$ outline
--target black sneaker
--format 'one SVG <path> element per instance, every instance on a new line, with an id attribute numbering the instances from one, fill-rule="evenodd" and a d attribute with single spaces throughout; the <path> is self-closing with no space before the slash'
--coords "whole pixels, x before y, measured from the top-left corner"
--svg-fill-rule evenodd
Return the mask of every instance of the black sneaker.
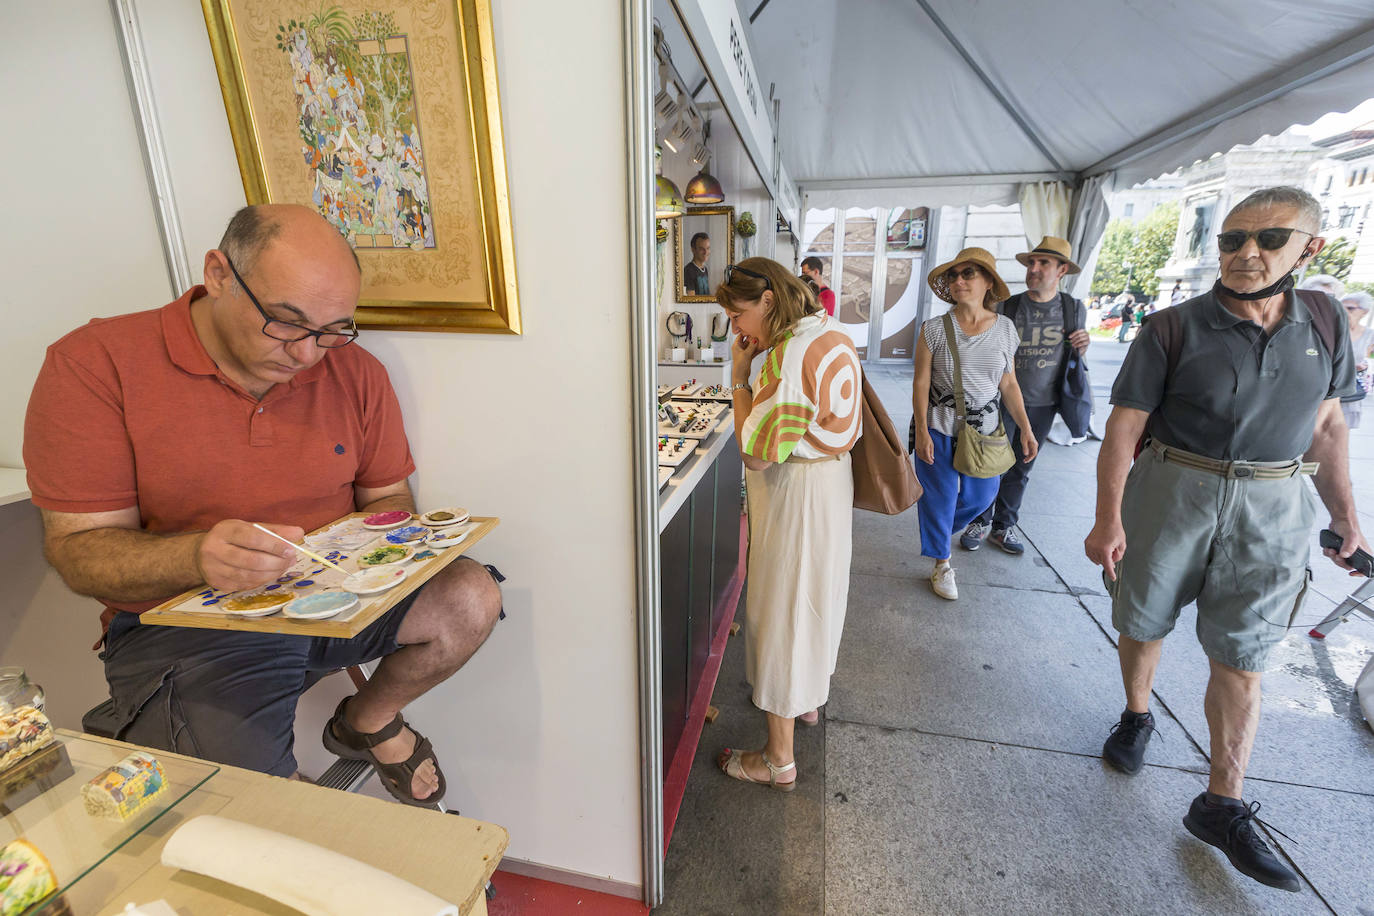
<path id="1" fill-rule="evenodd" d="M 966 527 L 960 537 L 960 544 L 962 548 L 972 551 L 979 549 L 988 533 L 989 525 L 980 521 L 975 520 Z"/>
<path id="2" fill-rule="evenodd" d="M 1261 803 L 1253 802 L 1248 805 L 1229 805 L 1213 806 L 1206 803 L 1206 792 L 1194 799 L 1183 821 L 1185 828 L 1197 838 L 1222 850 L 1236 869 L 1247 876 L 1265 885 L 1293 892 L 1299 891 L 1301 886 L 1297 875 L 1280 861 L 1269 848 L 1252 822 L 1259 822 L 1257 815 Z"/>
<path id="3" fill-rule="evenodd" d="M 1114 725 L 1103 747 L 1103 759 L 1114 768 L 1129 775 L 1134 775 L 1142 768 L 1145 750 L 1151 736 L 1156 731 L 1155 722 L 1152 713 L 1137 714 L 1128 710 L 1123 712 L 1120 721 Z"/>
<path id="4" fill-rule="evenodd" d="M 1020 557 L 1025 551 L 1025 546 L 1013 529 L 993 528 L 987 539 L 989 543 L 993 544 L 1009 554 Z"/>

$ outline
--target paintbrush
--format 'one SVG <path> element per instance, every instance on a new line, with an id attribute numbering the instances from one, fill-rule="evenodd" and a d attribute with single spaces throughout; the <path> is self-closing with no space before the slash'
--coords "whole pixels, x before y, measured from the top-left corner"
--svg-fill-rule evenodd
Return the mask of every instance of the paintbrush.
<path id="1" fill-rule="evenodd" d="M 253 527 L 287 544 L 304 555 L 347 576 L 351 576 L 351 573 L 334 563 L 300 545 L 294 543 L 257 523 L 252 523 Z"/>

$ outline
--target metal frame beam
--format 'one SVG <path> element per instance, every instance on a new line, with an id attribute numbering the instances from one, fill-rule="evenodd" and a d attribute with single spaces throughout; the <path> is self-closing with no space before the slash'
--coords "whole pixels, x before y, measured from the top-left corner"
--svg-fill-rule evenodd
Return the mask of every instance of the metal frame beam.
<path id="1" fill-rule="evenodd" d="M 1056 156 L 1051 153 L 1039 135 L 1021 111 L 1011 103 L 986 73 L 974 60 L 962 44 L 932 8 L 928 0 L 915 0 L 918 4 L 950 44 L 1018 126 L 1024 134 L 1039 151 L 1057 170 L 1063 171 L 1067 168 Z"/>
<path id="2" fill-rule="evenodd" d="M 1079 177 L 1089 177 L 1121 167 L 1172 144 L 1188 138 L 1286 94 L 1291 91 L 1374 57 L 1374 29 L 1369 29 L 1277 73 L 1236 91 L 1227 93 L 1225 99 L 1170 124 L 1150 135 L 1138 140 L 1081 170 Z"/>
<path id="3" fill-rule="evenodd" d="M 1068 171 L 973 174 L 899 177 L 878 179 L 801 179 L 796 183 L 807 192 L 823 190 L 863 190 L 889 188 L 912 188 L 984 184 L 1019 183 L 1059 180 L 1074 180 L 1075 173 Z"/>

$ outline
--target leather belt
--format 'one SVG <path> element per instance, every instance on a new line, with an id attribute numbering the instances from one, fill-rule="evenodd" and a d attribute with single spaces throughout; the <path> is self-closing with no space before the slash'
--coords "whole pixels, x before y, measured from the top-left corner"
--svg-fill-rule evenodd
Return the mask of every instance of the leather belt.
<path id="1" fill-rule="evenodd" d="M 1164 461 L 1188 468 L 1204 471 L 1229 479 L 1248 479 L 1263 480 L 1286 479 L 1296 475 L 1314 475 L 1320 467 L 1319 462 L 1304 462 L 1299 459 L 1277 462 L 1226 461 L 1207 457 L 1151 441 L 1149 447 Z"/>
<path id="2" fill-rule="evenodd" d="M 793 455 L 786 459 L 785 463 L 804 464 L 813 464 L 840 460 L 843 455 L 837 455 L 814 458 L 805 458 Z"/>

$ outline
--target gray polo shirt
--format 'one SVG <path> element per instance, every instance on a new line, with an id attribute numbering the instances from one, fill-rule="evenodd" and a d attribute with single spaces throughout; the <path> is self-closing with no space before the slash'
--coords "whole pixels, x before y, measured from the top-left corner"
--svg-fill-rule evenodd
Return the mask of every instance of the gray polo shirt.
<path id="1" fill-rule="evenodd" d="M 1305 303 L 1287 291 L 1285 315 L 1270 335 L 1257 324 L 1232 314 L 1210 291 L 1178 306 L 1181 340 L 1178 363 L 1169 379 L 1167 353 L 1157 334 L 1157 321 L 1147 321 L 1131 348 L 1112 389 L 1111 404 L 1151 412 L 1146 432 L 1163 444 L 1221 460 L 1282 461 L 1301 457 L 1311 445 L 1317 412 L 1322 401 L 1354 392 L 1355 378 L 1347 321 L 1336 308 L 1337 339 L 1334 354 L 1329 353 Z"/>

